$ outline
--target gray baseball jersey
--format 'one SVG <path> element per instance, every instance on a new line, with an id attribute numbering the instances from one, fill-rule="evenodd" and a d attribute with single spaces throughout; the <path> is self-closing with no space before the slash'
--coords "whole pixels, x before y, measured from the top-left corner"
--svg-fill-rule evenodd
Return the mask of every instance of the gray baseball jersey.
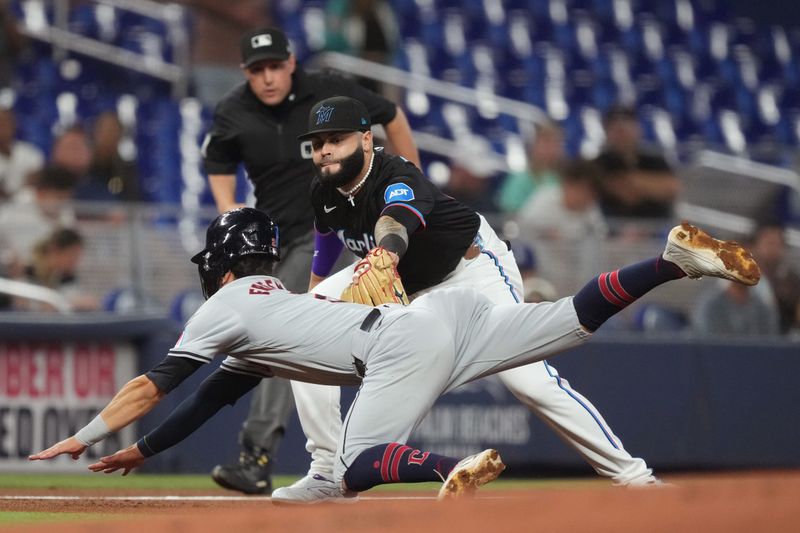
<path id="1" fill-rule="evenodd" d="M 410 306 L 392 305 L 379 307 L 380 316 L 371 323 L 367 318 L 375 310 L 362 305 L 335 301 L 311 294 L 296 295 L 287 291 L 275 277 L 251 276 L 228 283 L 209 299 L 188 322 L 185 330 L 170 355 L 208 362 L 221 353 L 229 355 L 223 362 L 224 370 L 263 377 L 278 376 L 318 384 L 361 384 L 360 392 L 347 415 L 334 466 L 334 480 L 340 481 L 348 464 L 366 448 L 388 442 L 404 442 L 441 394 L 471 380 L 537 361 L 584 342 L 590 335 L 581 328 L 570 297 L 554 303 L 496 305 L 470 288 L 441 289 L 416 299 Z"/>
<path id="2" fill-rule="evenodd" d="M 261 276 L 249 276 L 225 285 L 213 296 L 189 319 L 179 340 L 169 352 L 171 356 L 185 357 L 207 363 L 223 352 L 228 356 L 222 363 L 223 368 L 230 371 L 265 377 L 275 376 L 315 383 L 350 385 L 360 384 L 351 353 L 351 333 L 358 328 L 371 309 L 362 305 L 330 300 L 311 294 L 294 294 L 286 290 L 277 278 Z"/>

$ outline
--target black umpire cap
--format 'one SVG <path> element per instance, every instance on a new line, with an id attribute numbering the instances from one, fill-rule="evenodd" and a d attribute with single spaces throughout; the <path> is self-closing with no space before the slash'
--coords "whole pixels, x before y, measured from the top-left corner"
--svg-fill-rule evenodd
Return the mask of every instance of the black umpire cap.
<path id="1" fill-rule="evenodd" d="M 262 28 L 245 33 L 241 38 L 240 43 L 242 62 L 242 66 L 246 68 L 259 61 L 268 60 L 277 60 L 282 61 L 290 58 L 289 43 L 287 37 L 281 30 L 274 28 Z"/>
<path id="2" fill-rule="evenodd" d="M 370 115 L 362 102 L 346 96 L 335 96 L 323 100 L 314 105 L 309 114 L 308 131 L 297 139 L 305 139 L 319 133 L 339 131 L 369 131 L 371 127 Z"/>

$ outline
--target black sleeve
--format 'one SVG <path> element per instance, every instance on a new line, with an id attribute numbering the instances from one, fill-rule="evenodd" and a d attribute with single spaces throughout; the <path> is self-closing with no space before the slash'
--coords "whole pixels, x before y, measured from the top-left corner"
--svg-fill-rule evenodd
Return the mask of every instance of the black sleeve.
<path id="1" fill-rule="evenodd" d="M 617 153 L 612 151 L 605 151 L 600 153 L 594 161 L 597 166 L 605 176 L 613 177 L 623 173 L 629 170 L 629 165 L 625 162 L 624 158 Z"/>
<path id="2" fill-rule="evenodd" d="M 199 361 L 183 357 L 168 356 L 144 375 L 152 381 L 161 392 L 168 393 L 174 389 L 204 364 Z"/>
<path id="3" fill-rule="evenodd" d="M 201 149 L 201 154 L 203 158 L 203 168 L 207 174 L 235 174 L 242 159 L 241 151 L 237 135 L 238 129 L 231 116 L 233 103 L 224 101 L 217 106 L 211 127 L 204 140 Z"/>
<path id="4" fill-rule="evenodd" d="M 637 161 L 639 169 L 650 172 L 671 173 L 672 170 L 668 162 L 664 156 L 655 152 L 649 152 L 643 151 L 638 156 Z"/>
<path id="5" fill-rule="evenodd" d="M 142 454 L 147 457 L 154 455 L 178 443 L 191 434 L 226 405 L 233 405 L 237 400 L 255 387 L 261 380 L 256 377 L 218 369 L 206 379 L 194 393 L 183 401 L 161 424 L 137 442 L 137 446 Z"/>

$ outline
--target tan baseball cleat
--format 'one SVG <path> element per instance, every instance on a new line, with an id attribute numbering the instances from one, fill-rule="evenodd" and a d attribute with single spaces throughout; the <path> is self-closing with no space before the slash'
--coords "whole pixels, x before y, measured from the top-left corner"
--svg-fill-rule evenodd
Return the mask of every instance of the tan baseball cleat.
<path id="1" fill-rule="evenodd" d="M 438 494 L 438 500 L 442 500 L 473 495 L 479 487 L 496 479 L 505 468 L 498 452 L 492 448 L 462 459 L 453 469 L 445 480 Z"/>
<path id="2" fill-rule="evenodd" d="M 673 228 L 669 233 L 665 250 L 662 257 L 678 266 L 686 273 L 688 277 L 696 279 L 705 276 L 723 278 L 741 283 L 745 285 L 756 285 L 760 279 L 760 270 L 751 253 L 735 241 L 724 241 L 713 238 L 702 230 L 685 222 Z"/>

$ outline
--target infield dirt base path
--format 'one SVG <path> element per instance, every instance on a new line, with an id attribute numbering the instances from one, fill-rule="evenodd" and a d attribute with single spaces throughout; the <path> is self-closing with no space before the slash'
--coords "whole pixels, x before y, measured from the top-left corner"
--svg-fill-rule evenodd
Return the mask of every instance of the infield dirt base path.
<path id="1" fill-rule="evenodd" d="M 182 532 L 217 533 L 245 533 L 266 531 L 323 533 L 342 532 L 434 533 L 573 532 L 704 532 L 732 532 L 767 533 L 800 531 L 800 471 L 741 475 L 676 476 L 669 479 L 675 486 L 665 488 L 625 489 L 600 485 L 584 488 L 484 491 L 475 499 L 441 503 L 416 496 L 431 497 L 430 493 L 382 493 L 355 503 L 306 506 L 276 506 L 263 499 L 237 501 L 103 500 L 99 497 L 119 494 L 82 494 L 80 500 L 2 499 L 9 491 L 0 492 L 0 510 L 123 513 L 109 519 L 40 525 L 18 526 L 6 530 L 33 533 L 103 532 L 138 533 Z M 40 491 L 42 495 L 55 496 L 54 491 Z M 61 491 L 65 496 L 79 493 Z"/>

